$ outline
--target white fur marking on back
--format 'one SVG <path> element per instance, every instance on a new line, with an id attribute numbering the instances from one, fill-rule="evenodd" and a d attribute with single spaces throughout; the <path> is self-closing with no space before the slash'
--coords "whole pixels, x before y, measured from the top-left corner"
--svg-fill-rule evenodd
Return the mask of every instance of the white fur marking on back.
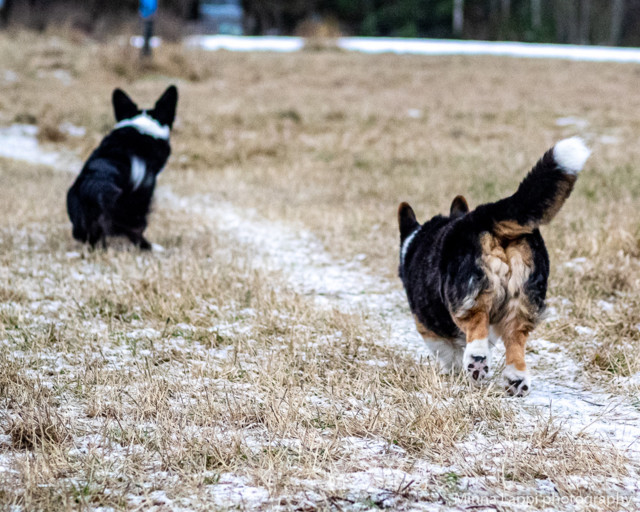
<path id="1" fill-rule="evenodd" d="M 169 139 L 170 129 L 168 125 L 162 125 L 155 119 L 151 117 L 145 112 L 133 118 L 122 120 L 115 125 L 114 129 L 129 127 L 136 129 L 139 133 L 160 139 L 167 140 Z"/>
<path id="2" fill-rule="evenodd" d="M 591 152 L 580 137 L 576 136 L 559 141 L 554 147 L 553 152 L 554 160 L 558 166 L 568 173 L 572 174 L 576 174 L 581 171 Z"/>
<path id="3" fill-rule="evenodd" d="M 401 252 L 401 265 L 404 265 L 405 258 L 410 244 L 420 229 L 420 225 L 406 238 L 402 245 Z"/>
<path id="4" fill-rule="evenodd" d="M 144 160 L 136 156 L 131 156 L 131 183 L 134 191 L 140 186 L 144 179 L 146 175 L 146 164 Z"/>

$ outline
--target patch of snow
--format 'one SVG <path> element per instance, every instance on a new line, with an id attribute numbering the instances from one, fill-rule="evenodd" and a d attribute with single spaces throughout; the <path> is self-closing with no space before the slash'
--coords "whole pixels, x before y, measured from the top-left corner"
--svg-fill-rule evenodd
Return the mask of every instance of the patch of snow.
<path id="1" fill-rule="evenodd" d="M 558 320 L 560 317 L 558 310 L 555 306 L 548 306 L 545 311 L 544 314 L 544 321 L 548 322 L 552 322 Z"/>
<path id="2" fill-rule="evenodd" d="M 82 137 L 86 135 L 86 128 L 79 126 L 73 124 L 68 122 L 62 122 L 59 127 L 60 131 L 69 135 L 73 137 Z"/>
<path id="3" fill-rule="evenodd" d="M 597 62 L 640 62 L 640 49 L 573 45 L 526 43 L 424 39 L 378 38 L 355 37 L 338 39 L 338 46 L 345 50 L 358 51 L 366 53 L 389 53 L 431 55 L 469 55 L 506 56 L 510 57 L 560 59 Z"/>
<path id="4" fill-rule="evenodd" d="M 427 55 L 432 56 L 450 55 L 487 56 L 502 56 L 522 58 L 538 58 L 598 62 L 617 62 L 640 63 L 640 49 L 577 45 L 476 41 L 370 37 L 343 37 L 336 40 L 337 46 L 344 50 L 373 54 L 384 53 Z M 202 35 L 188 37 L 184 42 L 189 46 L 195 46 L 208 50 L 292 52 L 302 50 L 306 39 L 299 37 L 262 36 L 261 37 L 247 36 Z M 131 38 L 131 44 L 137 47 L 142 47 L 142 37 Z"/>
<path id="5" fill-rule="evenodd" d="M 573 327 L 578 334 L 586 336 L 591 336 L 595 335 L 596 331 L 591 328 L 584 326 L 583 326 L 578 325 Z"/>
<path id="6" fill-rule="evenodd" d="M 269 500 L 269 493 L 267 489 L 251 485 L 249 478 L 237 476 L 231 473 L 222 473 L 217 483 L 206 486 L 207 494 L 215 506 L 227 508 L 232 507 L 241 507 L 245 510 L 257 510 Z"/>
<path id="7" fill-rule="evenodd" d="M 49 166 L 57 170 L 69 171 L 72 172 L 80 169 L 81 165 L 74 155 L 56 151 L 46 151 L 41 148 L 37 138 L 38 130 L 37 126 L 25 124 L 14 124 L 8 127 L 0 128 L 0 157 L 9 158 L 22 161 Z"/>
<path id="8" fill-rule="evenodd" d="M 585 265 L 588 261 L 586 257 L 577 257 L 570 260 L 568 261 L 563 264 L 563 267 L 573 269 L 582 270 Z"/>
<path id="9" fill-rule="evenodd" d="M 597 303 L 598 307 L 604 311 L 605 312 L 610 312 L 614 310 L 616 306 L 612 303 L 604 300 L 599 300 Z"/>
<path id="10" fill-rule="evenodd" d="M 621 141 L 620 138 L 612 135 L 603 135 L 598 138 L 599 142 L 606 145 L 615 145 L 620 144 Z"/>
<path id="11" fill-rule="evenodd" d="M 63 69 L 57 69 L 53 72 L 53 76 L 58 80 L 64 85 L 69 85 L 73 82 L 73 78 L 71 74 L 67 71 Z"/>
<path id="12" fill-rule="evenodd" d="M 196 36 L 188 37 L 185 42 L 189 46 L 195 46 L 210 51 L 224 50 L 233 51 L 262 51 L 285 52 L 295 52 L 303 49 L 304 45 L 304 39 L 299 37 L 277 36 L 237 36 L 214 35 L 210 36 Z"/>
<path id="13" fill-rule="evenodd" d="M 13 83 L 17 82 L 19 78 L 17 73 L 15 71 L 11 70 L 5 70 L 4 74 L 4 78 L 5 82 L 9 83 Z"/>
<path id="14" fill-rule="evenodd" d="M 557 118 L 555 124 L 560 127 L 569 126 L 574 126 L 577 128 L 584 128 L 588 126 L 588 121 L 584 119 L 576 117 L 570 116 L 566 116 L 568 117 L 563 117 Z"/>
<path id="15" fill-rule="evenodd" d="M 131 331 L 126 334 L 126 338 L 131 339 L 141 339 L 139 338 L 155 339 L 160 337 L 162 333 L 152 328 L 147 328 L 136 330 Z"/>
<path id="16" fill-rule="evenodd" d="M 546 410 L 552 417 L 559 418 L 576 433 L 587 433 L 604 438 L 607 442 L 615 444 L 623 453 L 640 461 L 640 413 L 621 396 L 615 396 L 603 391 L 585 389 L 580 383 L 580 367 L 557 345 L 542 339 L 533 339 L 528 342 L 531 353 L 527 354 L 527 361 L 534 370 L 532 392 L 524 401 Z"/>

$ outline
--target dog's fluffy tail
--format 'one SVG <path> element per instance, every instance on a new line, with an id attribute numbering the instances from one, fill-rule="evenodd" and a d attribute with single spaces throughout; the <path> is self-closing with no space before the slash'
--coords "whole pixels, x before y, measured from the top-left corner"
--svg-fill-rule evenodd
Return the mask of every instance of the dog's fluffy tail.
<path id="1" fill-rule="evenodd" d="M 560 141 L 541 158 L 520 184 L 518 190 L 511 196 L 486 206 L 493 222 L 493 233 L 502 238 L 516 238 L 532 232 L 536 228 L 551 221 L 569 196 L 580 172 L 589 156 L 590 151 L 579 136 Z"/>

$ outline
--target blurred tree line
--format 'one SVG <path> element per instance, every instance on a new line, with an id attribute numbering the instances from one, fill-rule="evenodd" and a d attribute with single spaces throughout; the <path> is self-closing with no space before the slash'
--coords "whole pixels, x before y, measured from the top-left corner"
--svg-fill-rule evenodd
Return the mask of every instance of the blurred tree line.
<path id="1" fill-rule="evenodd" d="M 363 36 L 462 38 L 471 39 L 529 41 L 583 44 L 640 44 L 640 0 L 243 0 L 247 32 L 252 34 L 271 33 L 295 33 L 302 20 L 315 20 L 319 24 L 333 24 L 340 33 Z"/>
<path id="2" fill-rule="evenodd" d="M 640 45 L 640 0 L 235 0 L 240 1 L 244 12 L 245 33 L 254 35 L 265 34 L 338 34 L 368 36 L 412 37 L 448 37 L 472 39 L 529 41 L 585 44 Z M 73 25 L 90 32 L 106 20 L 130 19 L 136 16 L 139 0 L 0 0 L 0 24 L 21 23 L 41 30 L 51 24 L 73 20 Z M 228 0 L 159 0 L 161 16 L 178 24 L 197 21 L 201 4 L 208 2 L 220 3 Z"/>

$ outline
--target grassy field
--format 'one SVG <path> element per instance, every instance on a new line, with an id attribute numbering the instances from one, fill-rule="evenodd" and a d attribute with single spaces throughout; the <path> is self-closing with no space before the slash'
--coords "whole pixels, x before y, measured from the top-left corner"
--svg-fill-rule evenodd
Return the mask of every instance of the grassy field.
<path id="1" fill-rule="evenodd" d="M 116 41 L 101 45 L 79 37 L 16 33 L 0 37 L 0 146 L 4 127 L 21 124 L 38 126 L 39 151 L 62 155 L 59 166 L 0 157 L 0 508 L 15 510 L 371 510 L 483 510 L 633 510 L 640 505 L 640 180 L 638 66 L 498 58 L 370 56 L 327 50 L 284 55 L 211 53 L 166 45 L 142 68 L 134 51 Z M 527 355 L 533 374 L 533 393 L 525 399 L 505 398 L 498 377 L 474 390 L 461 377 L 438 375 L 414 330 L 396 274 L 398 246 L 396 207 L 401 200 L 410 201 L 421 221 L 447 209 L 453 196 L 464 193 L 472 206 L 509 194 L 544 151 L 562 137 L 583 135 L 594 152 L 562 212 L 543 232 L 552 262 L 548 320 L 535 331 Z M 148 235 L 161 249 L 145 255 L 116 242 L 106 251 L 89 252 L 72 241 L 63 197 L 82 161 L 114 124 L 109 95 L 120 86 L 143 105 L 150 105 L 170 82 L 179 87 L 178 117 L 172 137 L 173 154 L 160 180 Z"/>

